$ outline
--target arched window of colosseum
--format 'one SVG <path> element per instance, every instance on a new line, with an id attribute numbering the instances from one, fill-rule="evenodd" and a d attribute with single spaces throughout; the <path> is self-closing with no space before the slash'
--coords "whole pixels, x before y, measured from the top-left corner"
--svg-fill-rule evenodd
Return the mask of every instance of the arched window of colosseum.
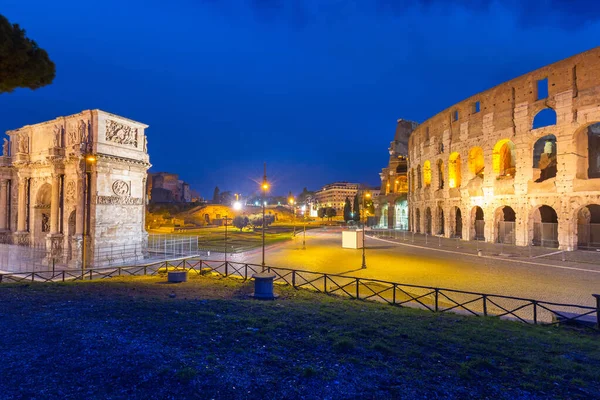
<path id="1" fill-rule="evenodd" d="M 469 150 L 468 164 L 469 170 L 474 176 L 479 176 L 483 179 L 484 171 L 484 166 L 485 168 L 483 150 L 481 147 L 474 147 Z"/>
<path id="2" fill-rule="evenodd" d="M 429 160 L 428 160 L 424 162 L 423 169 L 423 179 L 425 187 L 429 187 L 431 184 L 432 173 L 431 168 L 431 164 Z"/>
<path id="3" fill-rule="evenodd" d="M 541 182 L 545 180 L 556 176 L 557 168 L 557 158 L 556 137 L 553 135 L 549 135 L 542 137 L 536 141 L 533 147 L 533 157 L 534 179 L 537 182 Z"/>
<path id="4" fill-rule="evenodd" d="M 421 229 L 420 227 L 421 221 L 420 214 L 420 210 L 417 208 L 415 212 L 416 217 L 415 218 L 415 225 L 414 229 L 416 233 L 420 233 Z"/>
<path id="5" fill-rule="evenodd" d="M 557 116 L 555 110 L 549 108 L 545 108 L 538 112 L 534 117 L 532 125 L 532 129 L 535 129 L 547 126 L 556 125 L 557 121 Z"/>
<path id="6" fill-rule="evenodd" d="M 494 172 L 500 177 L 505 177 L 503 176 L 511 177 L 515 175 L 516 170 L 515 165 L 516 155 L 515 146 L 513 142 L 507 139 L 499 140 L 494 147 L 492 155 L 492 164 Z"/>
<path id="7" fill-rule="evenodd" d="M 449 161 L 449 170 L 448 179 L 449 187 L 452 188 L 461 187 L 461 162 L 460 155 L 457 151 L 450 154 Z"/>
<path id="8" fill-rule="evenodd" d="M 419 164 L 417 167 L 417 188 L 420 189 L 422 188 L 422 181 L 421 168 Z"/>
<path id="9" fill-rule="evenodd" d="M 444 187 L 444 164 L 442 160 L 438 160 L 437 165 L 438 186 L 438 189 L 443 189 Z"/>
<path id="10" fill-rule="evenodd" d="M 588 127 L 587 143 L 588 145 L 588 178 L 600 178 L 600 123 L 597 123 Z"/>

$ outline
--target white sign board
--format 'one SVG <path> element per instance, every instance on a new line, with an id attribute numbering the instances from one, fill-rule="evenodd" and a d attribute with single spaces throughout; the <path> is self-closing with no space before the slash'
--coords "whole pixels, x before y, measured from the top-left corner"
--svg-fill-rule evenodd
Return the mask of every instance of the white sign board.
<path id="1" fill-rule="evenodd" d="M 346 248 L 359 249 L 363 247 L 363 239 L 362 230 L 353 230 L 349 231 L 342 231 L 342 248 Z"/>

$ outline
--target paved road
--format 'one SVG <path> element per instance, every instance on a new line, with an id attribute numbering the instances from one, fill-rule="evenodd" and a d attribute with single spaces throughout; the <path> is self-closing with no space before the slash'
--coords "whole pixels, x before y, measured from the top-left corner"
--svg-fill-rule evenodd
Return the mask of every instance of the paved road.
<path id="1" fill-rule="evenodd" d="M 307 250 L 301 250 L 301 239 L 272 246 L 267 249 L 266 261 L 268 265 L 378 279 L 408 284 L 431 286 L 536 299 L 540 300 L 587 305 L 596 305 L 591 293 L 600 293 L 600 259 L 598 264 L 561 262 L 543 259 L 517 259 L 491 255 L 482 257 L 457 251 L 431 249 L 404 243 L 396 243 L 392 240 L 367 238 L 367 269 L 361 269 L 361 250 L 341 249 L 341 232 L 314 231 L 307 235 Z M 237 256 L 234 260 L 252 263 L 261 263 L 260 249 Z"/>

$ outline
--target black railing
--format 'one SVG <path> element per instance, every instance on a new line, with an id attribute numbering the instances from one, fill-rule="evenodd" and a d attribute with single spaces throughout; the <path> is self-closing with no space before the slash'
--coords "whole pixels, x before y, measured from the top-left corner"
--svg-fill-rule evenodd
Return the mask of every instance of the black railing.
<path id="1" fill-rule="evenodd" d="M 520 321 L 524 323 L 535 324 L 581 323 L 598 327 L 600 320 L 600 296 L 596 297 L 596 306 L 558 303 L 503 295 L 489 294 L 452 289 L 399 283 L 373 279 L 277 267 L 267 267 L 268 270 L 276 275 L 275 282 L 291 286 L 296 289 L 307 289 L 322 293 L 336 295 L 352 299 L 377 301 L 397 306 L 409 306 L 436 312 L 455 312 L 468 315 L 481 316 L 492 316 Z M 72 280 L 86 280 L 110 278 L 120 276 L 155 275 L 178 269 L 183 269 L 200 275 L 215 274 L 226 277 L 236 277 L 245 280 L 252 279 L 252 274 L 263 272 L 263 267 L 257 264 L 204 260 L 196 258 L 184 258 L 175 260 L 159 261 L 141 265 L 116 267 L 94 268 L 83 271 L 74 270 L 15 273 L 0 274 L 0 283 L 31 282 L 62 282 Z"/>

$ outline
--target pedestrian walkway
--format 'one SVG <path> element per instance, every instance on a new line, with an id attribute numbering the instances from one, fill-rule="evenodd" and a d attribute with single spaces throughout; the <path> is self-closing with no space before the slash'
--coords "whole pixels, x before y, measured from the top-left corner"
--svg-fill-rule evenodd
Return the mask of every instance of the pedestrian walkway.
<path id="1" fill-rule="evenodd" d="M 366 232 L 373 237 L 387 240 L 394 243 L 403 244 L 409 244 L 434 250 L 443 250 L 468 254 L 519 260 L 525 260 L 538 263 L 565 266 L 588 264 L 592 266 L 600 267 L 600 251 L 586 251 L 582 250 L 566 251 L 538 246 L 518 246 L 506 244 L 480 241 L 468 241 L 457 238 L 446 238 L 441 236 L 418 234 L 412 232 L 395 230 L 380 230 L 374 229 Z"/>

